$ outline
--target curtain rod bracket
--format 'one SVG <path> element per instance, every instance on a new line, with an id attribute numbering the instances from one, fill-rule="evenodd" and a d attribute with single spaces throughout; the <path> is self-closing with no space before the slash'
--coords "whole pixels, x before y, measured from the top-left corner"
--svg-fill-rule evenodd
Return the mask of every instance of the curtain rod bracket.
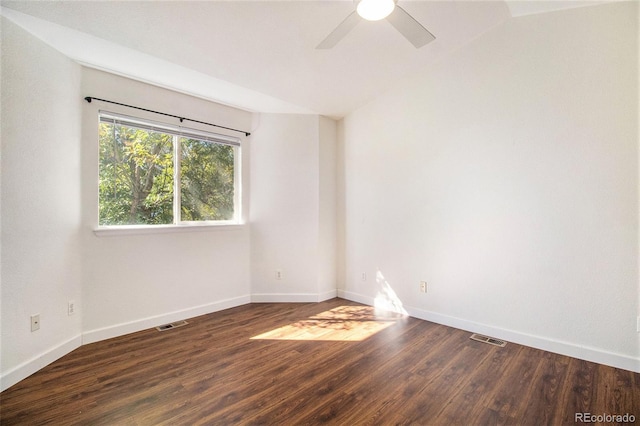
<path id="1" fill-rule="evenodd" d="M 143 108 L 103 99 L 88 96 L 83 99 L 90 103 L 94 100 L 100 101 L 131 108 L 162 115 L 179 119 L 181 123 L 185 120 L 201 124 L 203 124 L 232 131 L 242 133 L 247 137 L 251 135 L 251 133 L 246 131 L 236 129 L 218 125 L 193 119 L 185 118 L 170 114 Z"/>

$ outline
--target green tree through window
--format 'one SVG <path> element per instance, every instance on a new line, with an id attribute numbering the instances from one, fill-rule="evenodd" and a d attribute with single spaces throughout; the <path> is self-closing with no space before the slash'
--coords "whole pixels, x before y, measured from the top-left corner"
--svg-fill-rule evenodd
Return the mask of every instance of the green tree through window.
<path id="1" fill-rule="evenodd" d="M 181 208 L 183 221 L 220 220 L 229 220 L 233 218 L 234 210 L 234 150 L 232 146 L 214 144 L 199 140 L 181 138 L 182 155 L 181 170 Z"/>
<path id="2" fill-rule="evenodd" d="M 185 134 L 185 129 L 157 128 L 142 121 L 138 122 L 101 114 L 99 128 L 99 226 L 126 225 L 158 225 L 188 222 L 234 220 L 235 214 L 236 178 L 235 174 L 236 154 L 239 142 L 228 144 L 225 136 L 219 144 L 215 135 Z M 179 169 L 177 182 L 173 179 Z"/>

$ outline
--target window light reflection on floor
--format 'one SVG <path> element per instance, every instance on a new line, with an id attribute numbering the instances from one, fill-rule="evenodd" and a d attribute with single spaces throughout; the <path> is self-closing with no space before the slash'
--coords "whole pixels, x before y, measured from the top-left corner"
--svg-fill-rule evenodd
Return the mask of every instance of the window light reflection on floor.
<path id="1" fill-rule="evenodd" d="M 295 340 L 318 341 L 361 341 L 387 328 L 404 316 L 398 313 L 381 311 L 373 307 L 365 306 L 341 306 L 313 316 L 307 319 L 296 322 L 253 337 L 254 340 Z"/>

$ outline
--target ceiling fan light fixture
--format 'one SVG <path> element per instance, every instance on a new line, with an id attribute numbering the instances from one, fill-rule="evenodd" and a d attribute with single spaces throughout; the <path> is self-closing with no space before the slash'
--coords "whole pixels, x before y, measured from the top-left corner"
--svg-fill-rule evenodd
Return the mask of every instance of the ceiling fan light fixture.
<path id="1" fill-rule="evenodd" d="M 395 0 L 360 0 L 358 3 L 356 8 L 358 15 L 367 20 L 372 21 L 377 21 L 386 18 L 395 8 Z"/>

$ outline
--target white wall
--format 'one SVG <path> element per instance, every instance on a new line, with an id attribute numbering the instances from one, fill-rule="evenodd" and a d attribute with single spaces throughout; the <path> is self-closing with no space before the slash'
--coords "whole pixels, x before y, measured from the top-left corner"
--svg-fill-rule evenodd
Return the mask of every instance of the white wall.
<path id="1" fill-rule="evenodd" d="M 83 105 L 82 178 L 82 230 L 85 252 L 85 273 L 83 303 L 84 343 L 118 335 L 248 302 L 250 293 L 249 232 L 248 226 L 235 226 L 175 233 L 158 233 L 138 235 L 96 236 L 92 231 L 97 226 L 98 214 L 98 133 L 97 118 L 99 109 L 158 120 L 158 116 L 149 115 L 137 110 L 94 101 Z M 83 69 L 82 95 L 106 99 L 249 131 L 251 124 L 251 113 L 213 103 L 92 69 Z M 245 140 L 243 150 L 243 182 L 247 182 L 249 142 Z M 187 126 L 237 136 L 243 135 L 189 122 Z M 247 192 L 245 187 L 243 205 L 248 208 Z"/>
<path id="2" fill-rule="evenodd" d="M 319 124 L 319 229 L 319 247 L 318 293 L 324 295 L 336 295 L 338 249 L 337 240 L 337 162 L 337 124 L 335 120 L 325 117 L 320 117 Z"/>
<path id="3" fill-rule="evenodd" d="M 640 145 L 640 77 L 638 77 L 639 80 L 637 85 L 638 101 L 637 115 L 636 119 L 637 133 L 637 137 Z M 638 195 L 638 208 L 639 224 L 640 222 L 640 147 L 638 150 L 638 180 L 639 184 L 637 185 Z M 637 70 L 640 75 L 640 41 L 636 45 L 637 53 Z M 638 307 L 638 318 L 640 318 L 640 277 L 638 283 L 637 299 Z M 637 7 L 637 21 L 640 26 L 640 7 Z M 640 223 L 638 229 L 638 236 L 639 254 L 640 252 Z M 640 334 L 638 340 L 638 350 L 640 353 Z M 636 325 L 638 333 L 640 333 L 640 323 Z M 638 259 L 638 267 L 640 272 L 640 253 Z M 636 319 L 639 323 L 640 320 Z"/>
<path id="4" fill-rule="evenodd" d="M 331 238 L 320 238 L 320 229 L 329 230 L 335 222 L 335 209 L 330 205 L 320 206 L 321 199 L 330 198 L 335 191 L 335 181 L 331 176 L 334 166 L 330 164 L 335 150 L 335 121 L 314 115 L 266 114 L 255 114 L 251 151 L 251 208 L 250 212 L 251 236 L 252 301 L 317 301 L 335 296 L 335 287 L 328 288 L 327 282 L 335 270 L 335 262 L 326 251 L 334 245 Z M 282 270 L 282 279 L 276 279 L 275 270 Z"/>
<path id="5" fill-rule="evenodd" d="M 81 70 L 79 66 L 2 17 L 2 67 L 1 116 L 2 120 L 1 207 L 2 226 L 1 293 L 2 306 L 1 319 L 2 353 L 0 389 L 6 388 L 79 345 L 81 341 L 81 315 L 67 316 L 67 301 L 82 302 L 80 218 L 80 124 L 79 120 L 81 104 L 80 87 Z M 30 332 L 30 316 L 34 314 L 40 314 L 41 325 L 38 331 Z"/>
<path id="6" fill-rule="evenodd" d="M 409 314 L 571 355 L 640 371 L 640 346 L 635 327 L 638 311 L 638 16 L 635 3 L 618 3 L 513 19 L 469 44 L 431 70 L 349 115 L 345 120 L 341 156 L 344 169 L 345 282 L 339 294 L 352 299 L 373 302 L 386 281 Z M 428 280 L 428 294 L 419 293 L 419 281 Z M 379 282 L 372 278 L 379 270 L 385 278 Z"/>

